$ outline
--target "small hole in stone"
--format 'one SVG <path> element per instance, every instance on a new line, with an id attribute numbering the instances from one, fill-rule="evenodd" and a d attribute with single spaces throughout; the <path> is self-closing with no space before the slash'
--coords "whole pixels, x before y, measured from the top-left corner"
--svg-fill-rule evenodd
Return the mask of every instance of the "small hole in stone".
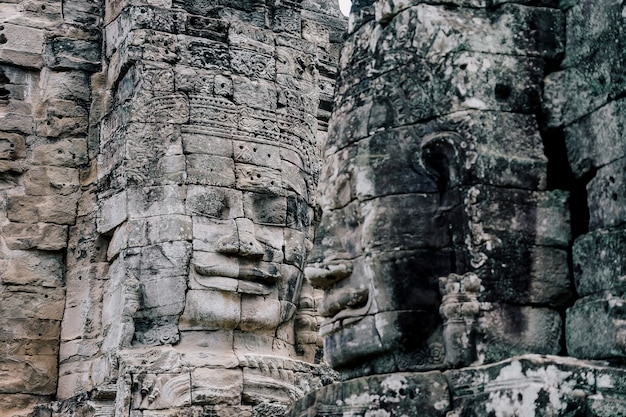
<path id="1" fill-rule="evenodd" d="M 45 11 L 46 10 L 46 6 L 44 5 L 42 5 L 41 8 L 42 11 Z"/>
<path id="2" fill-rule="evenodd" d="M 0 44 L 4 44 L 7 43 L 7 39 L 5 35 L 4 34 L 0 34 Z"/>
<path id="3" fill-rule="evenodd" d="M 242 149 L 244 148 L 243 145 L 240 145 L 239 148 Z"/>
<path id="4" fill-rule="evenodd" d="M 467 64 L 462 64 L 458 67 L 462 70 L 465 70 L 467 68 Z"/>
<path id="5" fill-rule="evenodd" d="M 267 154 L 268 158 L 271 158 L 271 155 L 269 154 Z"/>
<path id="6" fill-rule="evenodd" d="M 257 178 L 261 178 L 261 175 L 259 174 L 257 174 Z"/>
<path id="7" fill-rule="evenodd" d="M 497 100 L 505 100 L 509 98 L 512 92 L 512 90 L 510 86 L 503 84 L 498 83 L 495 87 L 494 93 Z"/>
<path id="8" fill-rule="evenodd" d="M 49 297 L 46 293 L 46 295 L 44 295 L 44 298 L 48 298 Z"/>
<path id="9" fill-rule="evenodd" d="M 617 193 L 612 193 L 611 197 L 613 201 L 617 201 L 618 198 Z"/>
<path id="10" fill-rule="evenodd" d="M 518 401 L 522 402 L 521 401 L 523 400 L 523 395 L 520 393 L 518 393 L 517 397 Z"/>
<path id="11" fill-rule="evenodd" d="M 615 178 L 612 176 L 610 176 L 609 179 L 611 183 L 615 183 Z"/>
<path id="12" fill-rule="evenodd" d="M 253 148 L 253 152 L 256 152 L 257 150 L 257 148 Z"/>

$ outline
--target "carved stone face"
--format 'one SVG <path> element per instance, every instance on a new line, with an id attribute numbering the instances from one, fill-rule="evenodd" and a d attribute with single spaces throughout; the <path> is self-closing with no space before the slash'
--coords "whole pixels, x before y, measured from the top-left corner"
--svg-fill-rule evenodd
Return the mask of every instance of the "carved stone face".
<path id="1" fill-rule="evenodd" d="M 397 370 L 424 369 L 437 366 L 443 360 L 440 332 L 438 277 L 451 271 L 453 260 L 451 254 L 452 236 L 447 230 L 455 207 L 450 204 L 453 196 L 441 194 L 439 181 L 450 181 L 432 172 L 433 163 L 428 146 L 420 147 L 418 133 L 410 127 L 375 135 L 343 148 L 329 158 L 321 179 L 322 220 L 316 235 L 313 259 L 317 263 L 307 269 L 307 274 L 313 285 L 326 289 L 320 312 L 326 319 L 321 329 L 325 342 L 325 355 L 333 367 L 358 373 L 389 372 Z M 355 362 L 361 364 L 370 361 L 369 369 L 354 370 Z M 445 165 L 445 158 L 438 158 Z"/>
<path id="2" fill-rule="evenodd" d="M 312 210 L 303 197 L 285 185 L 281 179 L 279 170 L 271 169 L 272 164 L 281 164 L 280 147 L 241 141 L 236 146 L 235 161 L 243 159 L 242 155 L 249 151 L 257 160 L 262 166 L 235 162 L 233 173 L 220 173 L 237 179 L 232 187 L 195 185 L 187 187 L 186 211 L 192 216 L 193 232 L 193 247 L 185 309 L 180 321 L 180 330 L 238 330 L 273 335 L 278 327 L 293 316 L 302 281 L 302 265 L 305 257 Z"/>

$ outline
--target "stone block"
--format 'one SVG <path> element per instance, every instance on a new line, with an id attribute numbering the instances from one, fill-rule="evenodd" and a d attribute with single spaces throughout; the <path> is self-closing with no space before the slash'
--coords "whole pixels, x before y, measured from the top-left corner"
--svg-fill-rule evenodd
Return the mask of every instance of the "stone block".
<path id="1" fill-rule="evenodd" d="M 615 45 L 617 36 L 622 37 L 621 27 L 623 23 L 622 8 L 618 4 L 603 1 L 587 5 L 574 2 L 573 7 L 567 9 L 565 13 L 566 19 L 566 27 L 565 52 L 561 67 L 566 68 L 578 66 L 584 61 L 597 60 L 597 51 L 601 46 Z"/>
<path id="2" fill-rule="evenodd" d="M 11 393 L 12 394 L 3 394 L 0 398 L 0 409 L 12 415 L 26 415 L 32 412 L 34 406 L 38 404 L 44 404 L 49 402 L 50 396 L 35 395 Z"/>
<path id="3" fill-rule="evenodd" d="M 603 106 L 612 100 L 621 98 L 626 88 L 626 83 L 621 75 L 624 70 L 624 65 L 612 48 L 605 45 L 595 55 L 593 60 L 588 59 L 579 65 L 549 74 L 545 80 L 543 105 L 547 118 L 547 127 L 555 127 L 567 126 Z"/>
<path id="4" fill-rule="evenodd" d="M 377 416 L 438 417 L 446 416 L 451 409 L 449 390 L 448 384 L 445 377 L 440 372 L 422 372 L 420 373 L 398 373 L 357 378 L 329 385 L 311 393 L 296 402 L 287 415 L 291 417 L 320 417 L 332 413 L 346 417 Z"/>
<path id="5" fill-rule="evenodd" d="M 259 331 L 270 329 L 276 329 L 281 323 L 281 304 L 279 300 L 266 298 L 253 295 L 241 294 L 241 310 L 240 321 L 237 328 L 245 332 L 253 333 Z"/>
<path id="6" fill-rule="evenodd" d="M 130 219 L 144 218 L 147 217 L 168 215 L 185 214 L 186 187 L 171 185 L 162 186 L 148 187 L 141 189 L 132 189 L 127 191 L 128 205 L 128 215 Z"/>
<path id="7" fill-rule="evenodd" d="M 87 217 L 81 216 L 76 219 L 76 225 L 70 227 L 67 257 L 67 265 L 68 269 L 72 269 L 77 265 L 81 266 L 85 265 L 96 264 L 105 260 L 108 243 L 108 237 L 104 236 L 97 232 L 96 225 L 95 212 Z"/>
<path id="8" fill-rule="evenodd" d="M 61 195 L 69 195 L 74 193 L 79 190 L 80 185 L 79 180 L 78 170 L 74 168 L 47 166 L 33 166 L 23 175 L 25 191 L 29 195 L 37 195 L 41 196 L 54 194 Z"/>
<path id="9" fill-rule="evenodd" d="M 81 360 L 71 361 L 63 363 L 60 367 L 59 378 L 59 389 L 57 393 L 58 398 L 65 399 L 79 394 L 79 393 L 88 391 L 94 388 L 94 382 L 91 377 L 91 372 L 94 367 L 94 360 Z"/>
<path id="10" fill-rule="evenodd" d="M 206 185 L 230 187 L 234 187 L 236 179 L 235 169 L 235 165 L 232 159 L 213 155 L 203 155 L 195 154 L 193 155 L 187 155 L 187 179 L 190 184 Z"/>
<path id="11" fill-rule="evenodd" d="M 84 1 L 78 0 L 70 0 L 65 4 L 63 6 L 63 14 L 64 20 L 68 22 L 81 24 L 91 26 L 96 26 L 101 22 L 102 10 L 102 6 L 95 0 Z"/>
<path id="12" fill-rule="evenodd" d="M 585 364 L 574 360 L 534 355 L 526 355 L 520 357 L 508 359 L 498 364 L 448 371 L 445 374 L 449 381 L 453 407 L 455 415 L 474 417 L 490 415 L 522 415 L 526 414 L 551 416 L 584 415 L 585 405 L 585 393 L 595 391 L 593 369 Z"/>
<path id="13" fill-rule="evenodd" d="M 234 73 L 239 74 L 247 78 L 254 79 L 263 79 L 273 81 L 276 75 L 276 63 L 273 54 L 253 51 L 248 49 L 230 48 L 229 50 L 231 69 Z M 267 104 L 273 105 L 273 101 Z"/>
<path id="14" fill-rule="evenodd" d="M 442 220 L 424 221 L 424 218 L 431 218 L 438 214 L 440 200 L 438 194 L 415 193 L 379 197 L 360 203 L 360 211 L 362 215 L 361 228 L 361 246 L 368 251 L 391 251 L 433 248 L 449 248 L 452 244 L 450 234 L 445 231 L 446 226 L 442 226 L 447 213 L 441 215 Z M 392 249 L 389 245 L 394 245 Z"/>
<path id="15" fill-rule="evenodd" d="M 168 94 L 165 92 L 146 92 L 139 94 L 132 102 L 130 112 L 131 122 L 144 123 L 155 123 L 182 124 L 189 121 L 189 102 L 187 96 L 181 93 L 176 92 Z"/>
<path id="16" fill-rule="evenodd" d="M 362 220 L 361 211 L 358 202 L 353 202 L 337 210 L 327 210 L 322 213 L 322 218 L 315 234 L 314 246 L 309 254 L 308 263 L 330 262 L 339 260 L 354 259 L 362 252 L 361 244 L 362 240 L 362 230 L 358 226 Z"/>
<path id="17" fill-rule="evenodd" d="M 24 67 L 35 68 L 41 68 L 43 65 L 42 55 L 44 48 L 44 30 L 30 27 L 20 26 L 8 23 L 4 23 L 1 32 L 3 41 L 3 46 L 0 52 L 0 61 L 5 62 Z"/>
<path id="18" fill-rule="evenodd" d="M 19 134 L 13 133 L 4 132 L 0 132 L 0 160 L 12 160 L 23 159 L 26 155 L 25 140 L 23 136 Z"/>
<path id="19" fill-rule="evenodd" d="M 46 196 L 23 196 L 15 195 L 8 198 L 7 213 L 7 217 L 11 220 L 16 222 L 35 223 L 41 222 L 52 223 L 62 225 L 69 225 L 75 222 L 76 215 L 77 195 L 67 196 L 54 195 Z"/>
<path id="20" fill-rule="evenodd" d="M 87 144 L 84 139 L 73 138 L 58 140 L 53 143 L 37 146 L 34 150 L 33 159 L 42 165 L 47 165 L 67 167 L 79 167 L 88 163 Z"/>
<path id="21" fill-rule="evenodd" d="M 281 164 L 285 162 L 281 160 L 281 147 L 277 146 L 254 142 L 249 141 L 235 140 L 232 144 L 234 151 L 234 159 L 236 163 L 243 163 L 257 165 L 275 169 L 281 169 Z"/>
<path id="22" fill-rule="evenodd" d="M 133 388 L 131 408 L 137 410 L 156 410 L 181 407 L 191 405 L 191 382 L 189 373 L 182 373 L 178 374 L 149 374 L 138 376 L 138 384 Z"/>
<path id="23" fill-rule="evenodd" d="M 235 185 L 239 190 L 270 193 L 279 196 L 286 194 L 284 182 L 280 171 L 269 168 L 248 164 L 235 163 L 233 169 L 236 180 Z"/>
<path id="24" fill-rule="evenodd" d="M 604 166 L 598 169 L 594 178 L 587 184 L 588 204 L 590 216 L 589 221 L 589 230 L 595 230 L 623 226 L 626 218 L 626 181 L 624 173 L 626 172 L 626 158 L 622 158 Z"/>
<path id="25" fill-rule="evenodd" d="M 561 349 L 561 333 L 562 321 L 558 311 L 552 309 L 501 304 L 494 304 L 483 306 L 478 321 L 476 341 L 478 359 L 479 363 L 490 363 L 499 361 L 513 356 L 531 353 L 550 355 L 557 355 Z"/>
<path id="26" fill-rule="evenodd" d="M 206 154 L 224 157 L 233 158 L 233 140 L 229 137 L 221 137 L 217 134 L 209 129 L 203 130 L 201 127 L 193 125 L 193 131 L 186 131 L 188 127 L 183 127 L 183 148 L 185 154 Z"/>
<path id="27" fill-rule="evenodd" d="M 14 250 L 20 250 L 35 249 L 56 251 L 66 249 L 68 241 L 68 226 L 62 225 L 39 223 L 35 224 L 29 223 L 9 223 L 3 227 L 4 236 L 8 248 Z"/>
<path id="28" fill-rule="evenodd" d="M 31 285 L 52 288 L 61 288 L 63 279 L 63 265 L 62 256 L 57 254 L 53 254 L 25 252 L 23 256 L 0 260 L 1 269 L 0 276 L 0 282 L 6 285 Z"/>
<path id="29" fill-rule="evenodd" d="M 3 297 L 2 306 L 0 306 L 0 314 L 4 317 L 16 319 L 20 318 L 36 320 L 60 320 L 62 319 L 65 302 L 64 297 L 64 289 L 60 288 L 42 288 L 34 286 L 7 286 L 3 287 Z M 27 304 L 30 309 L 23 309 Z"/>
<path id="30" fill-rule="evenodd" d="M 573 307 L 569 308 L 566 313 L 565 336 L 568 354 L 578 358 L 593 359 L 620 358 L 626 357 L 626 332 L 624 316 L 626 301 L 622 295 L 607 291 L 603 293 L 589 296 L 578 299 Z"/>
<path id="31" fill-rule="evenodd" d="M 156 216 L 143 219 L 129 220 L 123 233 L 127 233 L 127 242 L 129 247 L 142 247 L 167 242 L 191 240 L 192 236 L 192 222 L 190 217 L 179 215 L 165 215 L 163 216 Z"/>
<path id="32" fill-rule="evenodd" d="M 91 90 L 89 74 L 82 71 L 57 71 L 47 70 L 42 73 L 42 80 L 44 92 L 44 97 L 46 100 L 55 99 L 73 101 L 76 105 L 79 103 L 88 102 L 90 99 Z"/>
<path id="33" fill-rule="evenodd" d="M 186 277 L 180 277 L 154 274 L 153 276 L 149 277 L 140 276 L 141 310 L 138 314 L 138 316 L 147 318 L 165 316 L 178 315 L 182 312 L 185 305 Z"/>
<path id="34" fill-rule="evenodd" d="M 178 57 L 181 64 L 193 67 L 212 70 L 216 70 L 223 73 L 231 70 L 231 57 L 226 43 L 218 42 L 207 39 L 182 35 L 178 35 L 178 40 L 181 53 Z"/>
<path id="35" fill-rule="evenodd" d="M 579 178 L 594 170 L 626 156 L 626 149 L 623 145 L 623 133 L 626 128 L 626 100 L 616 100 L 609 103 L 565 127 L 565 136 L 568 160 L 575 176 Z"/>
<path id="36" fill-rule="evenodd" d="M 41 103 L 36 109 L 35 128 L 37 135 L 48 137 L 75 136 L 86 136 L 88 127 L 88 109 L 81 106 L 72 100 L 54 99 L 51 98 Z"/>
<path id="37" fill-rule="evenodd" d="M 201 330 L 234 329 L 239 325 L 241 313 L 241 300 L 239 294 L 232 292 L 222 292 L 211 290 L 188 290 L 185 302 L 185 309 L 180 319 L 180 330 Z"/>
<path id="38" fill-rule="evenodd" d="M 560 190 L 539 192 L 493 187 L 478 186 L 472 188 L 472 192 L 478 191 L 474 198 L 470 200 L 473 206 L 472 213 L 481 217 L 482 232 L 496 236 L 515 236 L 517 241 L 543 246 L 548 246 L 566 248 L 571 240 L 569 206 L 569 194 Z"/>
<path id="39" fill-rule="evenodd" d="M 25 356 L 10 355 L 5 357 L 0 360 L 1 367 L 0 368 L 0 393 L 4 394 L 13 393 L 47 395 L 52 395 L 56 392 L 57 366 L 57 359 L 56 355 L 47 355 Z"/>
<path id="40" fill-rule="evenodd" d="M 581 297 L 605 291 L 621 291 L 626 288 L 626 230 L 621 229 L 617 230 L 599 230 L 584 235 L 577 238 L 572 247 L 573 271 L 577 292 Z"/>
<path id="41" fill-rule="evenodd" d="M 97 226 L 97 232 L 105 234 L 111 232 L 114 228 L 118 226 L 126 220 L 128 216 L 127 213 L 127 191 L 121 192 L 100 200 L 100 207 L 96 218 Z"/>
<path id="42" fill-rule="evenodd" d="M 241 402 L 241 394 L 243 390 L 243 375 L 241 370 L 237 369 L 209 368 L 197 368 L 192 371 L 191 378 L 192 387 L 191 400 L 192 404 L 204 405 L 219 404 L 227 404 L 236 405 Z"/>
<path id="43" fill-rule="evenodd" d="M 244 74 L 247 76 L 234 76 L 232 80 L 233 84 L 233 97 L 236 104 L 243 105 L 251 108 L 255 108 L 270 112 L 277 110 L 278 100 L 278 92 L 276 88 L 275 83 L 261 80 L 249 79 L 250 74 Z M 244 59 L 251 59 L 251 57 L 247 57 Z M 248 65 L 254 65 L 252 62 Z"/>
<path id="44" fill-rule="evenodd" d="M 573 295 L 573 291 L 568 264 L 568 257 L 566 249 L 532 245 L 521 242 L 513 237 L 502 236 L 486 242 L 483 248 L 475 248 L 466 255 L 470 262 L 475 267 L 474 271 L 481 278 L 484 289 L 480 297 L 486 301 L 500 301 L 523 304 L 531 303 L 546 306 L 561 306 L 569 303 Z"/>
<path id="45" fill-rule="evenodd" d="M 194 37 L 212 40 L 224 43 L 228 42 L 227 41 L 229 23 L 223 20 L 203 16 L 192 13 L 187 13 L 186 18 L 185 33 Z M 197 1 L 194 5 L 200 5 Z"/>

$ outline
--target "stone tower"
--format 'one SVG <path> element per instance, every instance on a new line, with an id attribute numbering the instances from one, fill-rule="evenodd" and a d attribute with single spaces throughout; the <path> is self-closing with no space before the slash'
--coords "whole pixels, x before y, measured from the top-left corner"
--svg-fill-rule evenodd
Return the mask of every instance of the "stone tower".
<path id="1" fill-rule="evenodd" d="M 223 416 L 280 415 L 292 401 L 334 379 L 332 371 L 320 364 L 314 291 L 303 279 L 303 266 L 313 236 L 314 194 L 320 171 L 319 145 L 325 141 L 338 55 L 346 22 L 335 1 L 88 1 L 45 0 L 0 2 L 0 122 L 1 166 L 0 234 L 2 345 L 0 357 L 0 416 L 26 415 L 35 405 L 56 402 L 39 410 L 42 415 L 128 416 L 206 413 Z"/>

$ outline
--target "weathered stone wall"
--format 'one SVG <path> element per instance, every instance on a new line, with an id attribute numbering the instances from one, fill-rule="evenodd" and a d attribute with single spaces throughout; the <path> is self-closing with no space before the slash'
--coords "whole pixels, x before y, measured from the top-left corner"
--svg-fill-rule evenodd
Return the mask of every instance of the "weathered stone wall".
<path id="1" fill-rule="evenodd" d="M 89 120 L 91 101 L 91 75 L 100 70 L 100 10 L 97 2 L 83 1 L 16 1 L 0 2 L 0 319 L 0 415 L 16 415 L 37 403 L 48 402 L 56 396 L 59 344 L 65 299 L 65 271 L 74 256 L 68 256 L 68 231 L 76 226 L 77 207 L 90 175 L 90 157 L 94 158 L 97 152 L 89 142 Z"/>
<path id="2" fill-rule="evenodd" d="M 626 68 L 623 53 L 626 42 L 624 27 L 626 11 L 622 3 L 602 2 L 584 3 L 562 2 L 567 22 L 567 45 L 560 70 L 550 75 L 545 82 L 545 97 L 549 126 L 561 132 L 574 183 L 581 197 L 578 202 L 582 224 L 572 250 L 574 279 L 579 298 L 568 311 L 565 329 L 568 353 L 573 356 L 591 359 L 624 358 L 626 351 L 623 304 L 623 295 L 626 261 L 624 248 L 626 243 L 624 201 L 626 146 L 624 139 L 624 94 L 626 90 L 624 75 Z"/>

